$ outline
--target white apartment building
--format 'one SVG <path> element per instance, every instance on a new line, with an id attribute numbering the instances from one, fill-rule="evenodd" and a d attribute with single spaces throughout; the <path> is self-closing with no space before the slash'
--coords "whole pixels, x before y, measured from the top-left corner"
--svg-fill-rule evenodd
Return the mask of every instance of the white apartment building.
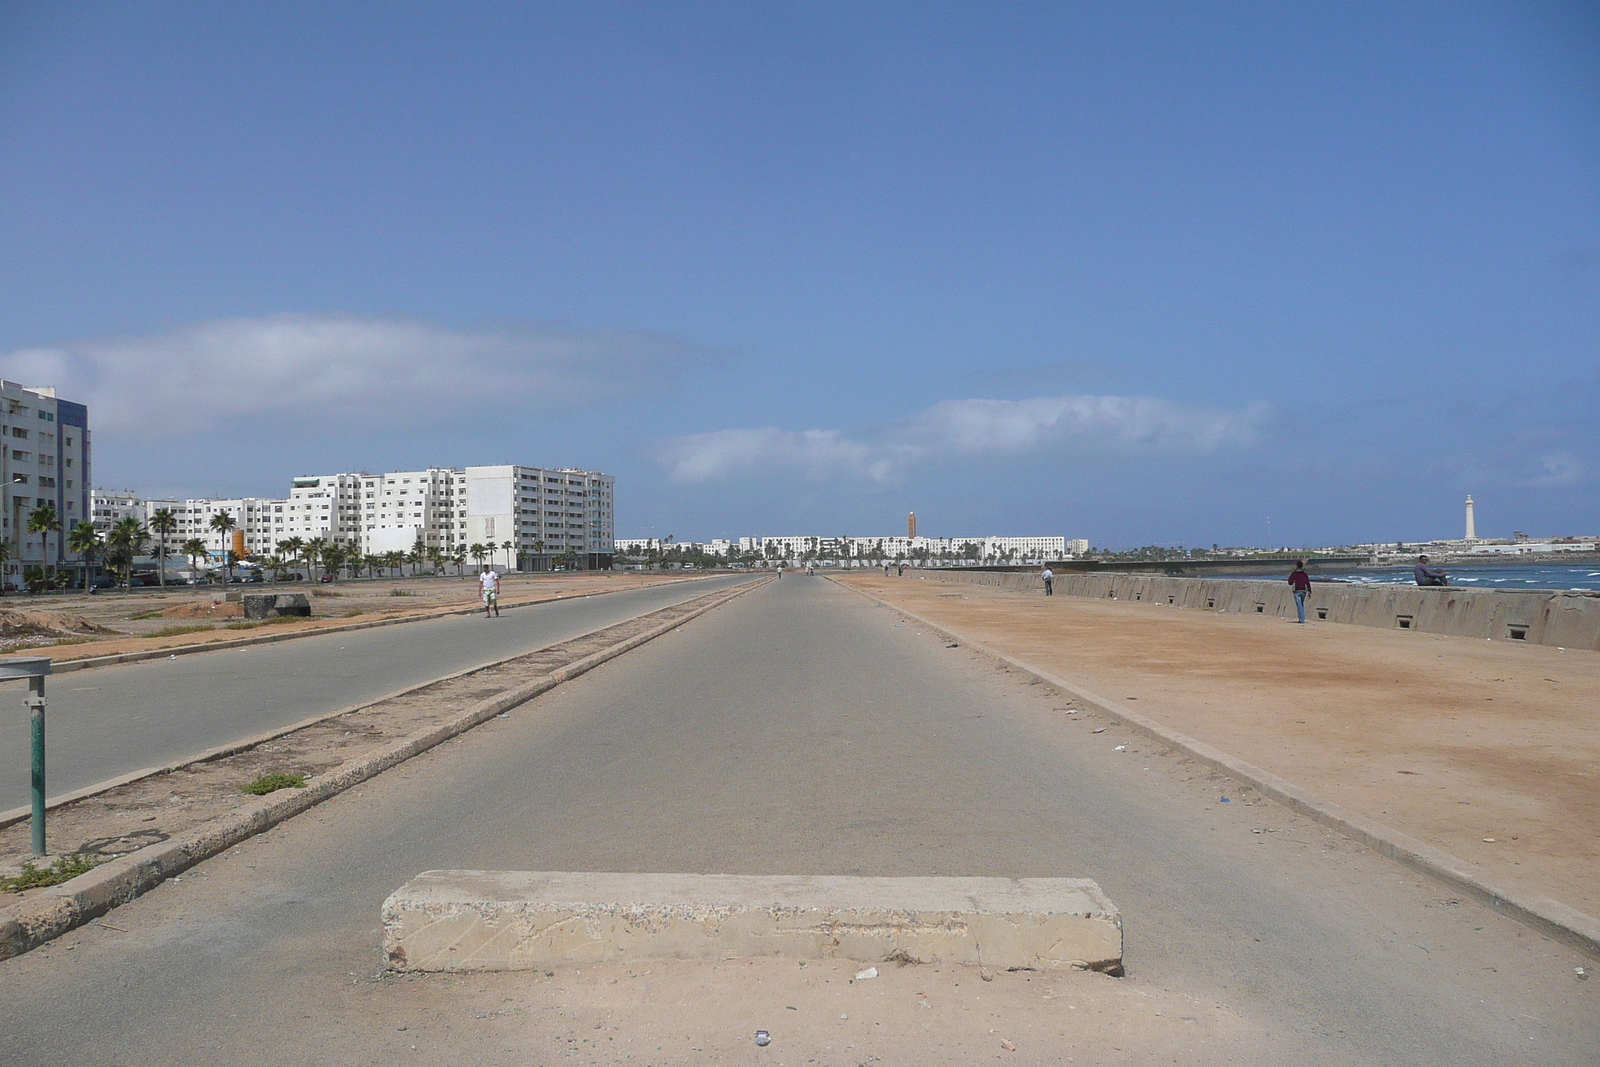
<path id="1" fill-rule="evenodd" d="M 467 507 L 458 524 L 466 543 L 492 546 L 514 554 L 520 568 L 543 570 L 565 556 L 586 570 L 609 566 L 615 543 L 614 504 L 614 477 L 603 473 L 573 469 L 547 469 L 514 465 L 466 467 Z"/>
<path id="2" fill-rule="evenodd" d="M 124 519 L 131 518 L 142 524 L 147 524 L 152 515 L 158 510 L 167 509 L 177 513 L 180 501 L 145 498 L 131 490 L 114 491 L 95 487 L 91 491 L 91 520 L 96 530 L 103 538 L 116 523 Z"/>
<path id="3" fill-rule="evenodd" d="M 740 537 L 737 542 L 740 552 L 754 552 L 773 559 L 801 559 L 807 556 L 864 559 L 919 558 L 924 552 L 929 559 L 968 558 L 966 546 L 975 545 L 979 561 L 1041 561 L 1065 558 L 1068 543 L 1064 537 L 1007 537 L 993 536 L 941 538 L 892 536 L 879 537 L 801 535 L 790 536 Z M 716 541 L 720 551 L 724 551 L 730 542 Z"/>
<path id="4" fill-rule="evenodd" d="M 1073 539 L 1068 541 L 1066 547 L 1069 554 L 1074 557 L 1079 557 L 1087 554 L 1090 550 L 1090 542 L 1086 539 Z"/>
<path id="5" fill-rule="evenodd" d="M 274 554 L 279 543 L 297 537 L 303 542 L 317 540 L 367 554 L 412 550 L 418 544 L 451 555 L 474 544 L 490 545 L 520 569 L 548 569 L 563 558 L 585 569 L 609 567 L 614 531 L 614 477 L 599 472 L 506 465 L 371 474 L 360 472 L 294 477 L 288 498 L 199 498 L 180 501 L 151 501 L 130 492 L 95 491 L 108 526 L 118 518 L 132 516 L 146 522 L 157 506 L 170 506 L 179 520 L 170 544 L 199 538 L 213 561 L 220 561 L 228 548 L 243 556 L 262 557 Z M 209 527 L 217 512 L 229 513 L 237 528 L 226 537 Z"/>
<path id="6" fill-rule="evenodd" d="M 13 553 L 4 567 L 5 582 L 18 586 L 25 569 L 47 564 L 60 564 L 70 558 L 64 547 L 67 534 L 77 523 L 90 519 L 91 443 L 86 406 L 57 398 L 53 387 L 26 387 L 0 379 L 0 482 L 4 488 L 0 528 Z M 43 533 L 28 533 L 28 514 L 46 503 L 53 505 L 62 530 Z"/>

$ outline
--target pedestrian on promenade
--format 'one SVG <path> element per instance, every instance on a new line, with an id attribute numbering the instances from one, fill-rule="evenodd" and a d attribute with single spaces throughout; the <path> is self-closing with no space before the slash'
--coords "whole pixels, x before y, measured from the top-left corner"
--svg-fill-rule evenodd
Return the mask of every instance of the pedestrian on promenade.
<path id="1" fill-rule="evenodd" d="M 489 564 L 484 564 L 482 573 L 478 576 L 482 600 L 485 607 L 485 617 L 498 617 L 500 613 L 498 601 L 498 587 L 499 575 L 493 570 Z"/>
<path id="2" fill-rule="evenodd" d="M 1430 557 L 1421 554 L 1414 569 L 1414 576 L 1417 586 L 1444 586 L 1448 585 L 1447 573 L 1440 569 L 1428 567 Z"/>
<path id="3" fill-rule="evenodd" d="M 1306 623 L 1306 599 L 1310 591 L 1311 583 L 1303 560 L 1297 560 L 1293 571 L 1287 580 L 1292 587 L 1298 615 L 1298 623 L 1302 624 Z"/>
<path id="4" fill-rule="evenodd" d="M 1042 577 L 1046 596 L 1053 596 L 1053 572 L 1047 565 L 1042 573 Z"/>

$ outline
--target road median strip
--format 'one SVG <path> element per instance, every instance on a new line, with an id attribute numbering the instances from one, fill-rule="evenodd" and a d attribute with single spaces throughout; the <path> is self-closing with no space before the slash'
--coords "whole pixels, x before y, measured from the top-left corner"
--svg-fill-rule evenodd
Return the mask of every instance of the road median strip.
<path id="1" fill-rule="evenodd" d="M 280 631 L 261 635 L 147 649 L 67 660 L 52 661 L 52 674 L 58 674 L 101 667 L 272 643 L 306 637 L 327 635 L 477 613 L 483 609 L 481 603 L 474 603 L 358 622 Z M 503 610 L 585 598 L 636 589 L 678 584 L 682 582 L 707 580 L 703 578 L 691 578 L 640 586 L 557 595 L 518 601 L 508 601 L 501 605 Z M 51 646 L 45 646 L 29 652 L 46 652 Z"/>
<path id="2" fill-rule="evenodd" d="M 191 761 L 164 774 L 119 786 L 81 803 L 100 805 L 112 813 L 132 807 L 172 816 L 172 800 L 186 797 L 159 781 L 181 774 L 191 779 L 190 824 L 169 835 L 157 829 L 133 830 L 114 840 L 154 841 L 112 858 L 70 881 L 39 891 L 0 911 L 0 960 L 20 954 L 137 897 L 160 882 L 225 849 L 664 634 L 763 583 L 759 581 L 705 595 L 575 639 L 435 681 L 372 704 L 318 718 L 247 749 L 200 762 Z M 324 763 L 327 768 L 306 775 L 305 787 L 281 789 L 256 800 L 241 801 L 239 786 L 265 768 L 286 771 L 295 759 Z M 444 700 L 465 703 L 465 709 L 442 720 L 428 711 Z M 52 834 L 78 835 L 54 828 L 73 814 L 71 805 L 52 822 Z M 145 791 L 118 809 L 118 790 Z M 348 757 L 338 751 L 373 741 L 377 746 Z M 384 736 L 397 723 L 413 726 L 401 737 Z M 417 727 L 414 720 L 429 717 L 436 720 Z"/>
<path id="3" fill-rule="evenodd" d="M 1337 805 L 1272 773 L 1092 693 L 1071 682 L 975 640 L 965 634 L 864 590 L 837 583 L 877 604 L 1040 681 L 1141 734 L 1166 745 L 1381 854 L 1437 880 L 1522 923 L 1543 934 L 1593 956 L 1600 957 L 1600 920 L 1525 886 L 1504 882 L 1481 868 L 1382 823 Z"/>

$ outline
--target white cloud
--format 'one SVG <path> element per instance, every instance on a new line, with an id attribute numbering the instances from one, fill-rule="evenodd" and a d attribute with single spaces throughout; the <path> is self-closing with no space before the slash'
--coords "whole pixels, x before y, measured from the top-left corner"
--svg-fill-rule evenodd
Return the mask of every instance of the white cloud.
<path id="1" fill-rule="evenodd" d="M 1205 453 L 1255 444 L 1271 411 L 1263 404 L 1232 410 L 1180 404 L 1156 397 L 1061 396 L 1009 401 L 974 399 L 941 402 L 900 423 L 854 438 L 835 430 L 732 429 L 671 439 L 663 444 L 660 457 L 674 481 L 690 483 L 717 480 L 775 466 L 798 471 L 816 480 L 841 474 L 883 483 L 908 466 L 943 456 L 1022 453 L 1052 448 L 1082 455 L 1117 453 Z"/>
<path id="2" fill-rule="evenodd" d="M 214 430 L 242 419 L 275 418 L 292 425 L 423 425 L 457 422 L 474 410 L 565 406 L 647 384 L 664 372 L 701 356 L 687 343 L 667 335 L 626 330 L 582 331 L 543 325 L 454 331 L 413 321 L 352 316 L 283 314 L 269 317 L 214 320 L 141 337 L 85 340 L 10 352 L 0 358 L 0 374 L 26 385 L 56 385 L 63 397 L 89 404 L 92 427 L 132 436 L 160 437 Z"/>
<path id="3" fill-rule="evenodd" d="M 1543 488 L 1557 488 L 1576 484 L 1583 479 L 1586 471 L 1582 463 L 1570 452 L 1562 451 L 1543 455 L 1538 459 L 1542 473 L 1531 479 L 1531 486 Z"/>

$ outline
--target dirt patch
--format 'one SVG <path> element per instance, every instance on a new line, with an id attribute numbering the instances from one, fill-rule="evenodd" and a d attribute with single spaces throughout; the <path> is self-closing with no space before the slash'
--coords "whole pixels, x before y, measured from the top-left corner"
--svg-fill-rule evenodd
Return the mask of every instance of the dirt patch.
<path id="1" fill-rule="evenodd" d="M 1600 653 L 1468 638 L 1182 609 L 1166 605 L 1018 593 L 964 582 L 952 598 L 953 580 L 915 579 L 854 576 L 841 579 L 989 646 L 1287 779 L 1328 799 L 1590 914 L 1600 913 L 1600 889 L 1593 878 L 1600 856 Z"/>
<path id="2" fill-rule="evenodd" d="M 223 601 L 221 602 L 192 602 L 171 606 L 159 611 L 159 617 L 171 619 L 209 619 L 238 618 L 243 616 L 242 601 Z"/>
<path id="3" fill-rule="evenodd" d="M 242 787 L 270 773 L 299 774 L 309 779 L 434 725 L 453 719 L 474 703 L 542 677 L 559 668 L 743 591 L 738 588 L 718 591 L 561 643 L 316 722 L 229 756 L 190 764 L 168 773 L 149 777 L 49 811 L 47 826 L 52 855 L 84 853 L 105 857 L 125 854 L 184 832 L 233 810 L 249 800 Z M 0 874 L 14 874 L 31 858 L 30 821 L 24 819 L 0 831 Z M 0 907 L 27 895 L 0 893 Z"/>

